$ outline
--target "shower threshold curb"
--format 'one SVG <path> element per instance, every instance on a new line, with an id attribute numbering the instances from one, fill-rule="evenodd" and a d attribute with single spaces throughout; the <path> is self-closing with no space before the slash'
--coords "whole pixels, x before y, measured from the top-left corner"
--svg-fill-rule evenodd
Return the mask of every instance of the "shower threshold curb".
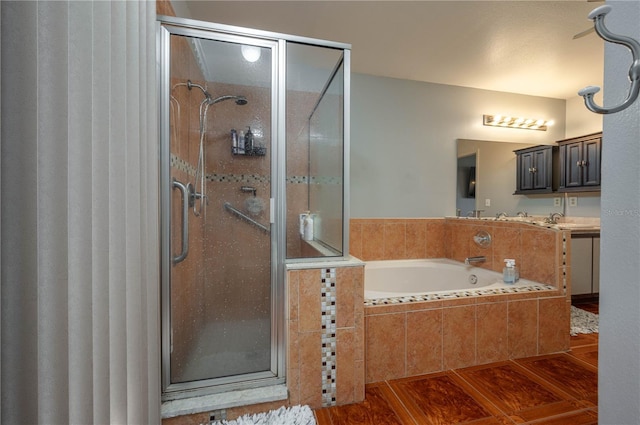
<path id="1" fill-rule="evenodd" d="M 194 397 L 186 399 L 180 399 L 163 402 L 161 406 L 161 415 L 163 419 L 186 415 L 236 407 L 283 400 L 287 400 L 288 394 L 286 385 L 272 385 L 274 386 L 263 387 L 243 390 L 239 390 L 203 396 Z"/>

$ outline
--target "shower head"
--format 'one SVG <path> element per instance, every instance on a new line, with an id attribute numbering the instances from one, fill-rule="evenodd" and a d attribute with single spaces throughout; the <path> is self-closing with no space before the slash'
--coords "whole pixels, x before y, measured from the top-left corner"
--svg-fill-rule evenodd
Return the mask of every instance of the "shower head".
<path id="1" fill-rule="evenodd" d="M 212 105 L 226 100 L 233 99 L 237 105 L 245 105 L 248 103 L 247 98 L 243 96 L 229 95 L 221 96 L 217 98 L 213 99 L 210 93 L 202 86 L 198 84 L 194 83 L 190 80 L 187 80 L 187 86 L 190 91 L 194 87 L 198 88 L 202 91 L 205 96 L 205 100 L 202 102 L 205 103 L 205 101 L 208 105 Z"/>
<path id="2" fill-rule="evenodd" d="M 235 100 L 236 105 L 245 105 L 249 102 L 247 100 L 244 96 L 228 95 L 224 95 L 226 96 L 221 96 L 217 98 L 208 100 L 210 105 L 211 105 L 227 100 Z"/>

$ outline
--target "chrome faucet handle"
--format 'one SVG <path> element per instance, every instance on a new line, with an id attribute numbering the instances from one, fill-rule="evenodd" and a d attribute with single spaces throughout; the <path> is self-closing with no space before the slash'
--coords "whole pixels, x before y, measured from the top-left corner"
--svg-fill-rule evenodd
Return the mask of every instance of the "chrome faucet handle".
<path id="1" fill-rule="evenodd" d="M 559 212 L 552 212 L 554 213 L 550 213 L 549 217 L 545 218 L 545 222 L 551 224 L 557 224 L 557 219 L 560 217 L 564 217 L 564 214 L 563 214 Z"/>

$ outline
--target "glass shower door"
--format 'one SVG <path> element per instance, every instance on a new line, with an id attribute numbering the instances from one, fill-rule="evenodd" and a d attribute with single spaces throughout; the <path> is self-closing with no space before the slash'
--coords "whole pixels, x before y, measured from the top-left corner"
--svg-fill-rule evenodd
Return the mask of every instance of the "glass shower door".
<path id="1" fill-rule="evenodd" d="M 163 385 L 165 394 L 193 389 L 234 387 L 278 377 L 278 368 L 274 286 L 272 220 L 270 216 L 274 114 L 274 60 L 277 43 L 183 28 L 170 28 L 164 53 L 169 64 L 168 99 L 169 142 L 163 159 L 165 192 L 169 211 L 166 223 L 169 236 L 163 288 Z"/>

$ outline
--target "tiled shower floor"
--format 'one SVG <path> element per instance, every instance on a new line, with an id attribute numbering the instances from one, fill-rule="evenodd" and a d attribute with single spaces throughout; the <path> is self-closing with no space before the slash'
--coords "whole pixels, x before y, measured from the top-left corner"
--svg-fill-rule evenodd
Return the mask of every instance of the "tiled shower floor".
<path id="1" fill-rule="evenodd" d="M 498 424 L 563 424 L 570 425 L 597 424 L 597 368 L 598 334 L 572 336 L 570 352 L 501 362 L 421 376 L 381 382 L 367 385 L 365 402 L 357 404 L 315 410 L 318 425 L 370 425 L 475 424 L 479 425 Z M 584 309 L 597 313 L 597 304 Z"/>
<path id="2" fill-rule="evenodd" d="M 203 328 L 184 368 L 179 380 L 187 381 L 201 379 L 205 377 L 219 377 L 268 370 L 270 366 L 270 320 L 244 320 L 241 321 L 214 322 Z"/>

